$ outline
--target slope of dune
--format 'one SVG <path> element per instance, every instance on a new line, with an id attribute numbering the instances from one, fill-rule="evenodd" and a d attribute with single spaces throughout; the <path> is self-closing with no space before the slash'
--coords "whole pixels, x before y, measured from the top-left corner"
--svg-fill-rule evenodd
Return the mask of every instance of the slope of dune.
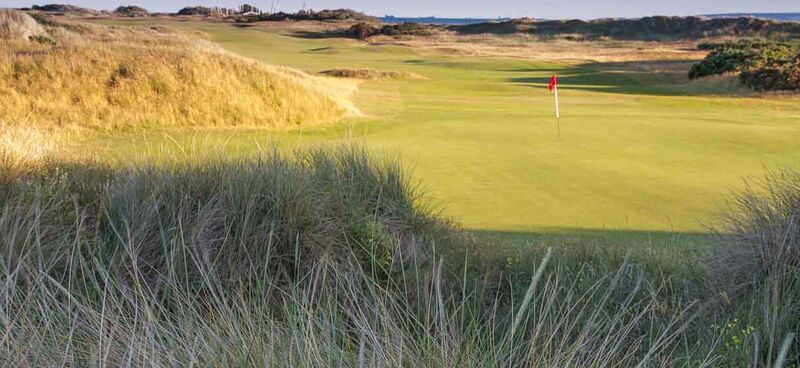
<path id="1" fill-rule="evenodd" d="M 225 51 L 198 32 L 181 31 L 164 27 L 109 27 L 76 23 L 62 23 L 38 16 L 36 22 L 25 13 L 5 11 L 13 15 L 1 18 L 0 28 L 19 29 L 19 21 L 46 29 L 45 35 L 0 39 L 0 106 L 0 124 L 33 126 L 39 128 L 86 128 L 104 130 L 174 127 L 208 127 L 241 126 L 283 129 L 324 123 L 358 112 L 348 99 L 356 86 L 350 82 L 313 76 L 297 70 L 263 64 Z"/>

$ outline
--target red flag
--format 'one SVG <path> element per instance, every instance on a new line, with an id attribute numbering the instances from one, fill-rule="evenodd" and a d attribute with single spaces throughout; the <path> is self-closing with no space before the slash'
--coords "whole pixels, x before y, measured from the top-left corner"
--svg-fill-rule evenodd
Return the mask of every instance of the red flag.
<path id="1" fill-rule="evenodd" d="M 553 74 L 549 82 L 548 89 L 552 92 L 557 86 L 557 78 L 556 74 Z"/>

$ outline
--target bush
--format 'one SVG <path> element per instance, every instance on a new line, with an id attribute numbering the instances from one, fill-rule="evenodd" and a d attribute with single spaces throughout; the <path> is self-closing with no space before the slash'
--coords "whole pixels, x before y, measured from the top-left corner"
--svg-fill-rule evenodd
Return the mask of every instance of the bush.
<path id="1" fill-rule="evenodd" d="M 360 39 L 364 39 L 380 34 L 381 28 L 380 26 L 369 23 L 361 22 L 352 26 L 343 32 L 343 35 L 346 37 Z"/>
<path id="2" fill-rule="evenodd" d="M 764 67 L 752 70 L 745 71 L 740 74 L 740 80 L 745 86 L 758 91 L 766 91 L 789 90 L 800 91 L 800 54 L 792 60 L 781 65 L 772 67 Z"/>
<path id="3" fill-rule="evenodd" d="M 81 16 L 90 15 L 96 15 L 100 13 L 95 10 L 76 6 L 67 4 L 49 4 L 41 6 L 37 5 L 31 6 L 31 10 L 61 14 L 66 14 L 83 15 Z"/>
<path id="4" fill-rule="evenodd" d="M 146 16 L 150 13 L 145 9 L 139 6 L 131 5 L 126 6 L 119 6 L 114 10 L 114 14 L 120 16 L 127 16 L 131 17 Z"/>
<path id="5" fill-rule="evenodd" d="M 200 6 L 196 6 L 192 7 L 185 7 L 179 10 L 177 14 L 180 15 L 190 16 L 199 15 L 210 15 L 214 13 L 214 11 L 212 8 Z"/>
<path id="6" fill-rule="evenodd" d="M 397 25 L 387 25 L 381 28 L 381 34 L 392 36 L 427 36 L 433 34 L 436 27 L 434 26 L 411 22 L 407 22 Z"/>
<path id="7" fill-rule="evenodd" d="M 349 9 L 335 9 L 331 10 L 323 10 L 318 12 L 311 10 L 302 10 L 295 13 L 278 12 L 242 17 L 238 17 L 236 21 L 243 22 L 272 21 L 350 21 L 373 22 L 377 22 L 378 19 L 360 12 Z"/>
<path id="8" fill-rule="evenodd" d="M 740 80 L 746 86 L 755 90 L 800 90 L 800 42 L 782 42 L 751 40 L 746 39 L 733 42 L 715 43 L 705 43 L 698 46 L 701 50 L 711 50 L 704 60 L 693 65 L 688 74 L 690 79 L 711 75 L 735 72 L 740 72 Z"/>
<path id="9" fill-rule="evenodd" d="M 344 36 L 354 38 L 363 39 L 378 35 L 395 36 L 425 36 L 432 35 L 441 28 L 439 26 L 408 22 L 400 24 L 380 26 L 368 23 L 360 23 L 352 26 L 343 32 Z"/>

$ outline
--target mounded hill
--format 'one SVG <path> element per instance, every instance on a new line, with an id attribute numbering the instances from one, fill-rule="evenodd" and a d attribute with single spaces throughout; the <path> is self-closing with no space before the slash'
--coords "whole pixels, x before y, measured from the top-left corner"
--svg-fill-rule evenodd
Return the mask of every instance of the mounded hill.
<path id="1" fill-rule="evenodd" d="M 64 14 L 84 16 L 91 15 L 96 15 L 100 13 L 96 10 L 87 8 L 79 7 L 74 5 L 66 4 L 49 4 L 40 6 L 38 5 L 33 5 L 30 10 L 34 10 L 51 13 Z"/>
<path id="2" fill-rule="evenodd" d="M 728 18 L 682 17 L 655 16 L 636 19 L 601 19 L 588 21 L 573 20 L 540 21 L 529 19 L 518 19 L 502 22 L 491 22 L 466 25 L 451 26 L 447 28 L 462 34 L 504 34 L 521 33 L 545 36 L 560 35 L 580 35 L 588 39 L 607 37 L 618 39 L 656 40 L 661 39 L 693 39 L 710 37 L 739 36 L 800 36 L 800 22 L 784 22 L 751 17 Z"/>
<path id="3" fill-rule="evenodd" d="M 22 12 L 2 9 L 0 9 L 0 40 L 9 41 L 27 41 L 31 38 L 44 33 L 44 28 L 32 17 Z"/>
<path id="4" fill-rule="evenodd" d="M 19 38 L 0 40 L 0 106 L 0 124 L 34 126 L 40 128 L 90 128 L 103 130 L 166 127 L 250 126 L 283 129 L 329 121 L 356 111 L 347 98 L 354 87 L 351 83 L 312 76 L 293 69 L 266 65 L 226 52 L 198 32 L 194 33 L 162 27 L 108 27 L 75 23 L 59 23 L 47 18 L 40 18 L 40 25 L 47 33 L 28 42 Z M 19 20 L 30 24 L 30 17 L 21 12 L 8 12 L 14 17 L 4 16 L 1 28 L 19 28 Z"/>
<path id="5" fill-rule="evenodd" d="M 125 6 L 120 6 L 115 9 L 113 13 L 114 15 L 121 16 L 134 17 L 147 16 L 151 13 L 144 8 L 139 6 L 131 5 Z"/>

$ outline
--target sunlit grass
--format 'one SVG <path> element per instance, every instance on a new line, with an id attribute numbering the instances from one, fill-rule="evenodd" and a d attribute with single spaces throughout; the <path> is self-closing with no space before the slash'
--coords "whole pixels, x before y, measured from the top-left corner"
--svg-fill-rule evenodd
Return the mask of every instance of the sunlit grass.
<path id="1" fill-rule="evenodd" d="M 743 94 L 724 80 L 689 82 L 681 63 L 653 61 L 608 64 L 570 60 L 462 56 L 440 51 L 392 45 L 370 45 L 351 40 L 302 38 L 279 26 L 239 28 L 227 24 L 208 22 L 174 22 L 168 19 L 107 21 L 143 24 L 156 23 L 203 30 L 226 49 L 268 63 L 286 65 L 310 72 L 344 68 L 407 72 L 423 75 L 426 80 L 386 80 L 362 82 L 352 99 L 365 117 L 347 119 L 338 124 L 288 133 L 276 133 L 260 130 L 222 130 L 100 136 L 85 143 L 102 151 L 104 156 L 120 162 L 145 155 L 149 147 L 170 147 L 176 151 L 200 142 L 217 141 L 232 155 L 253 153 L 272 142 L 291 148 L 350 139 L 364 140 L 373 149 L 399 151 L 445 213 L 470 229 L 516 232 L 568 232 L 575 229 L 623 231 L 674 231 L 703 232 L 713 219 L 713 209 L 729 190 L 743 187 L 743 178 L 759 177 L 766 168 L 783 167 L 800 161 L 796 137 L 800 135 L 800 107 L 795 96 L 756 96 Z M 547 79 L 554 71 L 561 76 L 562 141 L 556 135 L 552 96 L 546 90 Z M 587 58 L 607 51 L 602 44 L 580 46 Z M 561 44 L 542 45 L 553 53 Z"/>
<path id="2" fill-rule="evenodd" d="M 182 31 L 164 27 L 109 27 L 76 23 L 48 25 L 54 44 L 43 44 L 0 41 L 0 120 L 8 124 L 30 126 L 51 130 L 85 129 L 114 132 L 158 128 L 239 126 L 288 129 L 325 123 L 357 112 L 348 99 L 354 88 L 352 83 L 315 77 L 293 69 L 266 65 L 225 51 L 210 41 L 200 32 Z"/>

